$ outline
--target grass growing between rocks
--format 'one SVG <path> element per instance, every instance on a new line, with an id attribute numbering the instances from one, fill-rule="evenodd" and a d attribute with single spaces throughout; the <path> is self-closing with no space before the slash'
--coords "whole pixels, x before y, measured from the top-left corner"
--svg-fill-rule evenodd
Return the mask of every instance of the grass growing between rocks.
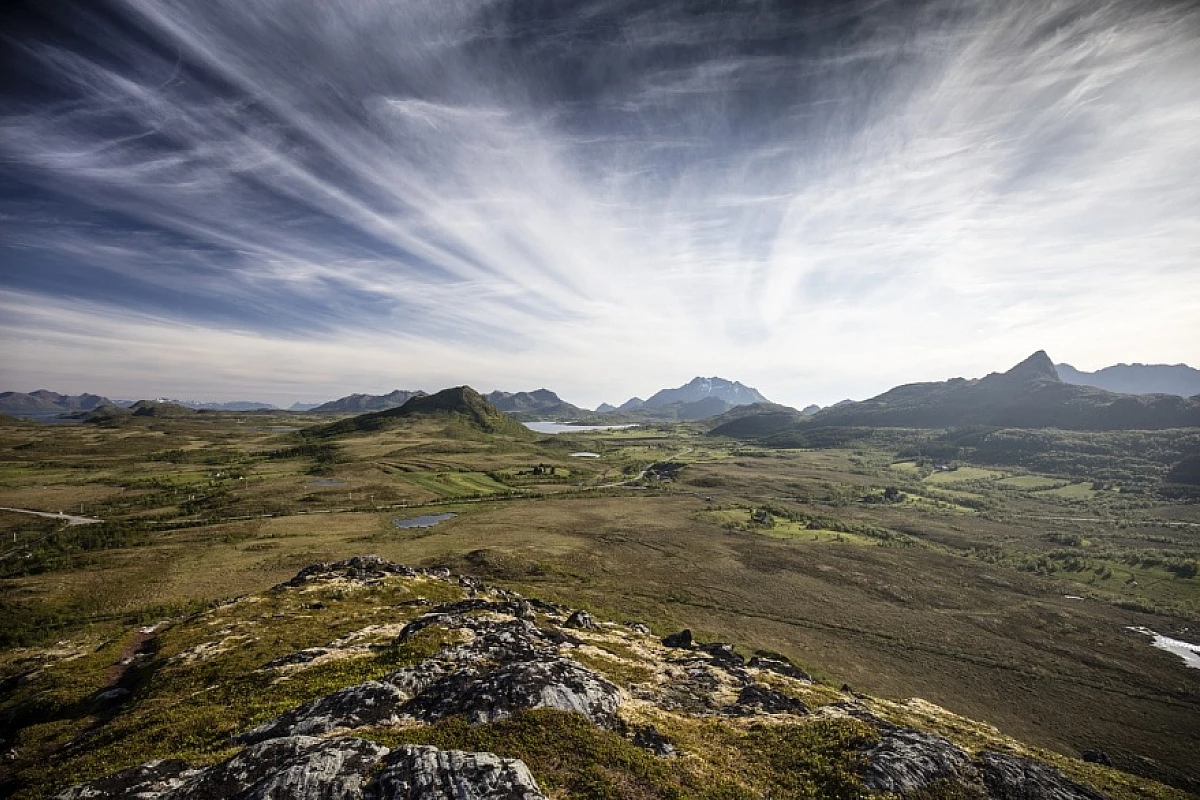
<path id="1" fill-rule="evenodd" d="M 431 656 L 445 644 L 445 631 L 431 625 L 401 645 L 392 645 L 397 626 L 421 613 L 422 605 L 399 605 L 419 598 L 438 604 L 463 597 L 460 588 L 428 579 L 348 590 L 338 585 L 251 598 L 204 612 L 152 638 L 153 655 L 126 674 L 117 661 L 129 648 L 125 638 L 111 640 L 88 652 L 83 644 L 79 654 L 30 673 L 22 686 L 0 705 L 0 720 L 20 732 L 21 763 L 12 778 L 21 789 L 15 797 L 37 798 L 64 787 L 155 758 L 178 758 L 194 764 L 212 763 L 231 754 L 230 738 L 287 710 L 347 686 L 371 680 Z M 268 661 L 301 649 L 319 646 L 373 625 L 383 628 L 369 650 L 287 671 L 261 669 Z M 99 706 L 91 700 L 98 691 L 118 685 L 133 691 L 129 703 L 114 707 Z"/>
<path id="2" fill-rule="evenodd" d="M 553 710 L 531 710 L 502 721 L 472 727 L 460 718 L 450 718 L 426 727 L 407 729 L 374 729 L 364 736 L 391 747 L 407 744 L 431 745 L 444 749 L 492 752 L 507 758 L 520 758 L 528 765 L 543 789 L 556 797 L 601 800 L 648 798 L 740 800 L 769 797 L 779 800 L 856 800 L 867 796 L 857 772 L 861 762 L 858 750 L 876 739 L 874 731 L 856 720 L 816 720 L 798 724 L 741 726 L 733 722 L 673 718 L 666 733 L 684 754 L 677 758 L 654 757 L 617 734 L 598 728 L 579 715 Z"/>

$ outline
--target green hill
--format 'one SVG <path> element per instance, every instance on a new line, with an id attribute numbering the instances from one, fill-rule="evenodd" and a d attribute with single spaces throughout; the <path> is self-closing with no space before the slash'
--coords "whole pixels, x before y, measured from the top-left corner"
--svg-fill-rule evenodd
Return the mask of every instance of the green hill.
<path id="1" fill-rule="evenodd" d="M 469 385 L 445 389 L 432 395 L 420 395 L 411 398 L 400 407 L 351 417 L 331 424 L 309 429 L 310 434 L 321 438 L 387 429 L 410 419 L 429 418 L 443 420 L 449 425 L 458 425 L 491 434 L 501 434 L 529 439 L 533 434 L 524 425 L 500 411 Z"/>

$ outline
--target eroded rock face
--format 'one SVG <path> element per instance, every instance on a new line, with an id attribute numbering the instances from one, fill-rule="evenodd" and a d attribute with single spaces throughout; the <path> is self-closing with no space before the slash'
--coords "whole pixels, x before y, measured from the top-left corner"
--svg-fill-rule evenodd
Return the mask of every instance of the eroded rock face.
<path id="1" fill-rule="evenodd" d="M 978 781 L 977 773 L 967 754 L 946 739 L 907 728 L 888 726 L 881 732 L 881 740 L 863 754 L 868 765 L 863 774 L 865 786 L 875 791 L 901 794 L 924 788 L 943 780 L 971 783 Z"/>
<path id="2" fill-rule="evenodd" d="M 1073 782 L 1059 771 L 1045 764 L 1005 754 L 987 751 L 979 753 L 977 761 L 988 796 L 994 800 L 1106 800 L 1106 796 L 1100 792 Z"/>
<path id="3" fill-rule="evenodd" d="M 404 746 L 392 752 L 385 760 L 386 767 L 379 776 L 374 798 L 382 800 L 544 800 L 544 796 L 524 763 L 518 760 L 501 758 L 491 753 L 470 753 L 458 751 L 442 751 L 426 746 Z"/>
<path id="4" fill-rule="evenodd" d="M 205 769 L 180 786 L 161 796 L 166 800 L 205 800 L 236 797 L 240 800 L 272 800 L 276 798 L 333 798 L 353 800 L 364 797 L 363 789 L 374 766 L 389 752 L 387 748 L 365 740 L 349 737 L 326 739 L 304 736 L 293 736 L 273 739 L 249 746 L 227 761 Z"/>
<path id="5" fill-rule="evenodd" d="M 404 746 L 395 750 L 362 739 L 346 737 L 326 739 L 298 736 L 273 739 L 249 746 L 229 760 L 203 769 L 191 769 L 181 762 L 154 761 L 70 789 L 56 796 L 56 800 L 103 800 L 125 798 L 144 800 L 277 800 L 295 798 L 313 800 L 539 800 L 545 798 L 523 761 L 482 753 L 441 751 L 433 747 Z"/>

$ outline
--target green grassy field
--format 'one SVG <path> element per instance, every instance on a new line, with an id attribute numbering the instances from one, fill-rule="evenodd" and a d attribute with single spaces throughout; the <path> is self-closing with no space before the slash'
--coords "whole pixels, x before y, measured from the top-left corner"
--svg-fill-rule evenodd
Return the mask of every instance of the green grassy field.
<path id="1" fill-rule="evenodd" d="M 57 649 L 110 658 L 113 645 L 139 626 L 272 586 L 312 563 L 368 552 L 403 562 L 441 565 L 620 619 L 645 619 L 661 634 L 687 625 L 706 637 L 785 653 L 820 677 L 885 697 L 921 696 L 1040 746 L 1075 756 L 1083 749 L 1104 749 L 1120 767 L 1189 787 L 1200 738 L 1200 673 L 1127 629 L 1139 625 L 1182 638 L 1200 623 L 1200 580 L 1192 570 L 1200 554 L 1200 512 L 1193 502 L 1093 488 L 1093 477 L 961 464 L 949 473 L 897 459 L 886 441 L 813 451 L 752 448 L 701 435 L 696 425 L 521 438 L 477 436 L 424 423 L 313 444 L 284 429 L 318 419 L 306 416 L 213 414 L 179 420 L 153 420 L 118 428 L 27 424 L 0 428 L 0 506 L 79 512 L 105 520 L 101 525 L 66 527 L 53 521 L 0 511 L 0 611 L 6 619 L 0 678 L 21 673 Z M 642 480 L 622 485 L 651 463 L 670 458 L 685 464 L 672 480 Z M 450 510 L 459 516 L 432 528 L 399 530 L 392 519 Z M 887 487 L 903 493 L 903 502 L 879 502 Z M 768 510 L 771 525 L 754 524 L 751 510 Z M 597 460 L 568 457 L 580 449 L 602 454 Z M 554 475 L 533 475 L 539 464 L 555 466 Z"/>

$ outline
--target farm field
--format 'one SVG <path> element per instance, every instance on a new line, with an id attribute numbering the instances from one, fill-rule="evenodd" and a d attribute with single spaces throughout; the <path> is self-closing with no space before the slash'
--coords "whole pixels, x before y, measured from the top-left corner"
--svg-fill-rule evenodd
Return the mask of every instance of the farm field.
<path id="1" fill-rule="evenodd" d="M 0 611 L 6 620 L 0 678 L 20 674 L 49 653 L 92 649 L 142 626 L 279 584 L 307 565 L 369 552 L 404 563 L 440 566 L 617 619 L 645 619 L 659 635 L 690 626 L 700 638 L 781 652 L 827 683 L 882 697 L 921 697 L 1068 756 L 1102 748 L 1118 767 L 1194 790 L 1194 754 L 1200 746 L 1200 673 L 1129 628 L 1142 627 L 1182 639 L 1200 627 L 1200 515 L 1191 501 L 1097 487 L 1091 475 L 957 462 L 949 471 L 897 458 L 899 449 L 884 439 L 828 449 L 770 449 L 704 435 L 696 424 L 530 437 L 465 433 L 428 419 L 372 434 L 318 440 L 285 430 L 329 421 L 310 414 L 210 414 L 117 427 L 22 424 L 0 428 L 0 506 L 87 514 L 103 523 L 68 527 L 57 521 L 1 511 Z M 429 528 L 399 529 L 395 519 L 442 512 L 456 515 Z M 19 695 L 0 695 L 0 713 L 11 713 Z"/>

